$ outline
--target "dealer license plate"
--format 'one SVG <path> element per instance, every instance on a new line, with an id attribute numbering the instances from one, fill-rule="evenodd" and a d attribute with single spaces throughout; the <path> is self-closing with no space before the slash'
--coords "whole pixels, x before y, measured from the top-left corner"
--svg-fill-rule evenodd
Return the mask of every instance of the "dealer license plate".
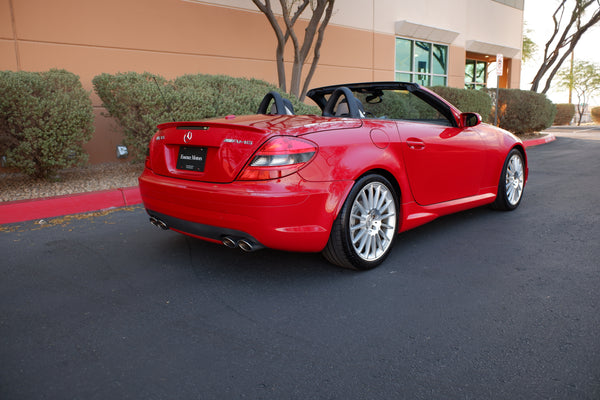
<path id="1" fill-rule="evenodd" d="M 194 171 L 203 172 L 205 165 L 207 150 L 207 148 L 203 147 L 187 147 L 183 146 L 180 147 L 177 161 L 176 168 L 182 170 Z"/>

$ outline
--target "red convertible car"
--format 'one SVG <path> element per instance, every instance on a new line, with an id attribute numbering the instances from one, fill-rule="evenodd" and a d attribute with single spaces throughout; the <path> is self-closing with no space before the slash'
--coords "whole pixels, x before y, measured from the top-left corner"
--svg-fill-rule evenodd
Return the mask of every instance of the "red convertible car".
<path id="1" fill-rule="evenodd" d="M 306 94 L 322 109 L 322 115 L 294 115 L 291 104 L 274 91 L 266 95 L 256 115 L 227 117 L 212 120 L 161 124 L 151 141 L 145 169 L 138 181 L 143 201 L 153 225 L 249 252 L 263 247 L 296 252 L 322 252 L 326 259 L 339 266 L 361 270 L 378 266 L 389 254 L 397 234 L 447 214 L 489 204 L 500 210 L 512 210 L 519 206 L 528 173 L 526 152 L 521 141 L 508 132 L 483 123 L 477 113 L 463 113 L 430 90 L 413 83 L 375 82 L 331 86 L 314 89 Z"/>

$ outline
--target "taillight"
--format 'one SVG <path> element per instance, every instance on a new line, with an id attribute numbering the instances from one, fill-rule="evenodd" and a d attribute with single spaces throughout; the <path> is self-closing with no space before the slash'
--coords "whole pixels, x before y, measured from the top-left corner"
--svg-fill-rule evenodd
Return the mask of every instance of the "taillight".
<path id="1" fill-rule="evenodd" d="M 238 177 L 239 180 L 260 180 L 277 179 L 295 173 L 307 164 L 313 157 L 316 153 L 318 147 L 313 143 L 304 139 L 284 137 L 275 137 L 266 142 L 257 152 L 250 163 L 244 169 Z"/>

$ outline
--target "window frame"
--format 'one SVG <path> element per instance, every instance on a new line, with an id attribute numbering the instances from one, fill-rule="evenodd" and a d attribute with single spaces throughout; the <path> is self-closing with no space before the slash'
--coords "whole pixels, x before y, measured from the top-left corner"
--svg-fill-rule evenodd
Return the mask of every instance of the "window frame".
<path id="1" fill-rule="evenodd" d="M 395 54 L 394 63 L 394 81 L 417 83 L 423 86 L 441 86 L 438 84 L 432 84 L 436 78 L 442 78 L 444 82 L 443 86 L 448 86 L 449 49 L 449 45 L 430 41 L 410 38 L 399 36 L 395 36 L 394 49 Z M 410 71 L 398 69 L 398 40 L 404 40 L 410 43 L 410 49 L 411 53 L 409 57 L 411 61 Z M 415 56 L 416 52 L 417 43 L 423 43 L 429 45 L 427 65 L 427 72 L 422 72 L 418 71 L 417 61 Z M 434 73 L 434 58 L 435 46 L 442 47 L 445 49 L 445 65 L 443 65 L 445 72 L 444 74 Z M 408 80 L 399 78 L 400 75 L 409 76 Z M 426 81 L 419 79 L 422 75 Z"/>

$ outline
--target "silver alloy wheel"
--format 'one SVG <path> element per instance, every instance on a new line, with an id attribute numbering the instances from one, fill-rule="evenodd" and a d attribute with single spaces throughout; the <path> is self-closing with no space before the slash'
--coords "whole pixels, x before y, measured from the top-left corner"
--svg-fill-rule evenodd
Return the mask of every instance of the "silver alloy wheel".
<path id="1" fill-rule="evenodd" d="M 511 206 L 516 206 L 519 202 L 523 192 L 524 182 L 524 170 L 522 158 L 517 154 L 513 154 L 509 160 L 506 170 L 505 183 L 505 187 L 507 199 Z"/>
<path id="2" fill-rule="evenodd" d="M 351 244 L 354 250 L 359 257 L 366 261 L 372 261 L 376 260 L 385 254 L 392 241 L 396 226 L 396 207 L 393 195 L 385 185 L 379 182 L 372 182 L 363 187 L 353 202 L 349 223 Z"/>

